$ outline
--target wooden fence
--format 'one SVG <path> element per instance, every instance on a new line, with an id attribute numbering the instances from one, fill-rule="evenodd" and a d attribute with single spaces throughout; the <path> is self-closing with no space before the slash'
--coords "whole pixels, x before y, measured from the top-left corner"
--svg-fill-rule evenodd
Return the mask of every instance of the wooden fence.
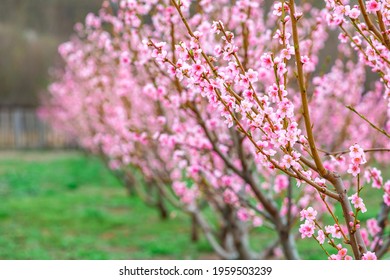
<path id="1" fill-rule="evenodd" d="M 23 149 L 46 148 L 75 148 L 76 146 L 74 142 L 64 136 L 57 133 L 39 119 L 36 113 L 36 109 L 32 107 L 0 107 L 0 149 Z"/>

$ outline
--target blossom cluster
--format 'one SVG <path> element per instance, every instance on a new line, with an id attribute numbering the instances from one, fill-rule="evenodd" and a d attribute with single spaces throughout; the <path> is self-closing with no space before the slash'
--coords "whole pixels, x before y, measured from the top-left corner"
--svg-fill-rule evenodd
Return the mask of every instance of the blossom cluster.
<path id="1" fill-rule="evenodd" d="M 359 56 L 359 60 L 369 67 L 380 76 L 385 89 L 383 96 L 389 102 L 389 98 L 390 90 L 389 86 L 390 78 L 390 42 L 388 29 L 390 25 L 390 2 L 386 0 L 382 1 L 381 0 L 359 1 L 359 5 L 350 6 L 348 3 L 344 3 L 340 1 L 326 0 L 327 10 L 328 8 L 327 18 L 327 22 L 332 28 L 339 27 L 340 31 L 339 39 L 341 43 L 350 43 Z M 345 47 L 340 46 L 343 52 L 348 51 Z"/>
<path id="2" fill-rule="evenodd" d="M 315 229 L 315 220 L 317 215 L 317 211 L 316 211 L 311 207 L 310 206 L 307 210 L 305 209 L 300 212 L 301 217 L 301 221 L 305 220 L 304 224 L 301 224 L 300 227 L 299 232 L 301 233 L 301 237 L 304 238 L 308 237 L 309 238 L 313 236 Z M 320 237 L 319 237 L 321 245 L 324 242 L 323 237 L 323 232 L 318 234 L 322 236 Z"/>
<path id="3" fill-rule="evenodd" d="M 348 173 L 352 174 L 355 178 L 361 172 L 360 167 L 360 165 L 362 165 L 366 163 L 367 162 L 365 156 L 364 151 L 358 144 L 354 144 L 356 145 L 351 146 L 349 155 L 350 155 L 352 163 L 350 164 L 349 165 Z"/>
<path id="4" fill-rule="evenodd" d="M 274 252 L 281 250 L 285 258 L 299 258 L 293 235 L 297 229 L 303 238 L 314 238 L 330 259 L 349 259 L 348 250 L 335 243 L 335 239 L 343 239 L 357 259 L 372 259 L 387 246 L 383 234 L 386 224 L 371 218 L 366 229 L 359 219 L 367 210 L 362 197 L 364 184 L 373 181 L 373 191 L 384 189 L 384 213 L 389 213 L 390 189 L 388 183 L 383 184 L 380 170 L 371 166 L 373 162 L 388 164 L 389 157 L 376 151 L 389 149 L 388 139 L 373 123 L 388 124 L 388 104 L 382 100 L 387 93 L 387 50 L 379 39 L 366 40 L 366 29 L 348 45 L 347 18 L 362 29 L 360 6 L 341 5 L 339 1 L 326 0 L 327 6 L 321 10 L 307 4 L 296 6 L 294 2 L 277 1 L 268 13 L 262 0 L 216 1 L 122 1 L 105 1 L 98 15 L 88 14 L 85 24 L 76 25 L 77 37 L 59 48 L 66 66 L 57 74 L 41 112 L 52 125 L 76 138 L 83 147 L 107 160 L 110 167 L 128 175 L 135 172 L 142 174 L 146 198 L 172 204 L 190 215 L 221 258 L 255 258 L 259 256 L 247 244 L 251 227 L 267 226 L 275 230 L 277 238 Z M 329 70 L 321 71 L 321 52 L 326 46 L 328 25 L 344 27 L 339 46 L 339 55 Z M 366 88 L 365 64 L 382 75 L 370 88 Z M 209 208 L 217 221 L 215 235 L 204 213 Z M 379 3 L 379 8 L 373 3 L 367 3 L 367 12 L 382 11 L 385 3 Z M 345 220 L 341 221 L 336 217 L 337 208 L 343 211 Z M 324 216 L 334 220 L 331 225 L 323 221 Z M 359 52 L 359 62 L 354 60 L 354 51 Z M 371 42 L 362 49 L 360 41 Z M 342 156 L 349 153 L 351 162 Z M 364 178 L 360 176 L 365 163 Z M 303 224 L 295 226 L 300 217 Z"/>

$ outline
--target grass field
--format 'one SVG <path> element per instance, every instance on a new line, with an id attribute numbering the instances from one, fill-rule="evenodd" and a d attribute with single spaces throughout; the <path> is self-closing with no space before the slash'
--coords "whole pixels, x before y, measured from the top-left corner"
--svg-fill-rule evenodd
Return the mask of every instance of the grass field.
<path id="1" fill-rule="evenodd" d="M 30 152 L 26 153 L 4 152 L 0 154 L 0 259 L 154 259 L 181 259 L 214 258 L 206 242 L 202 240 L 196 244 L 191 244 L 188 219 L 179 213 L 171 213 L 173 217 L 166 221 L 161 221 L 155 210 L 147 207 L 135 197 L 129 197 L 116 179 L 102 164 L 98 159 L 75 153 Z"/>
<path id="2" fill-rule="evenodd" d="M 196 243 L 190 242 L 190 220 L 183 214 L 171 209 L 169 220 L 161 221 L 156 210 L 146 206 L 136 197 L 130 197 L 120 183 L 105 167 L 98 159 L 75 152 L 0 152 L 0 259 L 212 259 L 217 258 L 206 241 L 202 239 Z M 324 253 L 312 240 L 305 240 L 298 243 L 301 256 L 306 259 L 325 259 Z M 253 233 L 252 241 L 254 248 L 259 248 L 275 238 L 270 230 L 262 228 Z M 379 207 L 379 201 L 369 201 L 368 207 Z"/>

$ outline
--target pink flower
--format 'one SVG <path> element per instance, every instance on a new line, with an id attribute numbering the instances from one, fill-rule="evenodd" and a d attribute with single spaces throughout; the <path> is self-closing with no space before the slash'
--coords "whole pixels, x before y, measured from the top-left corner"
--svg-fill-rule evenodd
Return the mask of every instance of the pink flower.
<path id="1" fill-rule="evenodd" d="M 367 251 L 369 252 L 364 253 L 362 259 L 363 260 L 377 260 L 376 254 L 373 252 Z"/>
<path id="2" fill-rule="evenodd" d="M 218 46 L 215 46 L 214 51 L 215 56 L 218 57 L 222 55 L 223 53 L 223 49 L 220 45 L 216 45 Z"/>
<path id="3" fill-rule="evenodd" d="M 375 13 L 380 10 L 381 6 L 380 3 L 379 3 L 375 0 L 369 0 L 371 1 L 366 1 L 366 8 L 368 13 Z"/>
<path id="4" fill-rule="evenodd" d="M 129 52 L 126 51 L 122 53 L 120 57 L 120 63 L 123 65 L 129 65 L 131 61 L 130 58 L 130 56 Z"/>
<path id="5" fill-rule="evenodd" d="M 381 230 L 376 219 L 372 218 L 372 219 L 367 220 L 367 227 L 368 231 L 372 237 L 377 236 L 375 235 L 381 231 Z"/>
<path id="6" fill-rule="evenodd" d="M 329 258 L 329 260 L 341 260 L 340 256 L 338 255 L 332 254 Z"/>
<path id="7" fill-rule="evenodd" d="M 244 88 L 248 88 L 250 84 L 250 82 L 247 76 L 240 74 L 239 85 L 243 87 Z"/>
<path id="8" fill-rule="evenodd" d="M 252 100 L 254 95 L 253 91 L 249 89 L 247 89 L 243 91 L 243 96 L 250 100 Z"/>
<path id="9" fill-rule="evenodd" d="M 274 4 L 273 9 L 273 15 L 278 16 L 278 17 L 282 16 L 283 12 L 283 8 L 284 9 L 286 13 L 287 11 L 288 13 L 289 9 L 288 5 L 284 4 L 280 3 L 282 2 L 278 2 Z"/>
<path id="10" fill-rule="evenodd" d="M 259 227 L 263 225 L 263 221 L 259 216 L 258 218 L 257 216 L 253 218 L 253 226 L 255 227 Z"/>
<path id="11" fill-rule="evenodd" d="M 385 192 L 390 194 L 390 181 L 387 181 L 384 186 L 384 190 Z"/>
<path id="12" fill-rule="evenodd" d="M 193 203 L 196 199 L 197 196 L 197 192 L 194 190 L 187 189 L 185 193 L 182 195 L 180 200 L 185 204 L 189 204 Z"/>
<path id="13" fill-rule="evenodd" d="M 350 152 L 350 154 L 349 152 L 350 157 L 354 158 L 355 157 L 360 157 L 363 153 L 364 155 L 364 150 L 357 144 L 354 145 L 349 148 Z"/>
<path id="14" fill-rule="evenodd" d="M 284 155 L 282 159 L 281 165 L 285 168 L 288 169 L 291 167 L 298 167 L 299 164 L 294 160 L 292 156 L 288 155 Z"/>
<path id="15" fill-rule="evenodd" d="M 353 44 L 350 45 L 354 46 L 354 44 L 357 46 L 361 46 L 362 42 L 361 38 L 358 36 L 353 36 Z"/>
<path id="16" fill-rule="evenodd" d="M 340 244 L 337 246 L 339 250 L 337 254 L 333 254 L 328 258 L 331 260 L 352 260 L 352 257 L 348 255 L 347 254 L 347 250 L 346 248 L 342 248 Z"/>
<path id="17" fill-rule="evenodd" d="M 388 206 L 390 206 L 390 194 L 387 193 L 383 195 L 383 197 L 384 203 Z"/>
<path id="18" fill-rule="evenodd" d="M 390 206 L 390 181 L 387 181 L 384 187 L 385 194 L 383 196 L 384 203 L 388 206 Z"/>
<path id="19" fill-rule="evenodd" d="M 306 220 L 305 223 L 300 225 L 299 231 L 301 234 L 301 238 L 303 239 L 307 237 L 308 238 L 312 237 L 313 233 L 314 235 L 315 226 L 314 222 L 311 220 Z"/>
<path id="20" fill-rule="evenodd" d="M 310 62 L 310 58 L 307 56 L 301 56 L 301 60 L 302 64 L 305 64 Z"/>
<path id="21" fill-rule="evenodd" d="M 376 168 L 372 168 L 366 171 L 365 172 L 364 176 L 368 183 L 372 180 L 372 187 L 374 188 L 381 189 L 383 184 L 383 179 L 381 175 L 381 171 Z M 390 181 L 386 182 L 384 189 L 385 187 L 386 189 L 386 184 L 390 184 Z"/>
<path id="22" fill-rule="evenodd" d="M 277 85 L 277 84 L 274 83 L 272 86 L 269 86 L 268 91 L 269 92 L 267 92 L 272 102 L 276 102 L 278 100 L 279 94 L 279 89 Z"/>
<path id="23" fill-rule="evenodd" d="M 275 39 L 278 39 L 280 44 L 282 45 L 283 44 L 288 41 L 291 36 L 291 34 L 287 32 L 283 33 L 278 29 L 275 33 L 276 34 L 272 37 Z"/>
<path id="24" fill-rule="evenodd" d="M 284 190 L 288 188 L 289 182 L 289 180 L 287 176 L 285 175 L 277 175 L 275 179 L 275 184 L 274 188 L 276 193 L 279 193 Z"/>
<path id="25" fill-rule="evenodd" d="M 152 57 L 156 58 L 156 60 L 160 62 L 164 61 L 167 55 L 168 54 L 166 50 L 162 49 L 165 47 L 166 43 L 167 42 L 157 42 L 159 43 L 155 43 L 155 47 L 152 52 Z"/>
<path id="26" fill-rule="evenodd" d="M 238 198 L 237 196 L 232 190 L 228 189 L 224 191 L 223 196 L 224 202 L 228 204 L 234 204 L 238 202 Z"/>
<path id="27" fill-rule="evenodd" d="M 240 108 L 242 113 L 244 113 L 244 114 L 249 112 L 253 105 L 250 101 L 246 100 L 242 100 L 244 101 L 241 101 Z"/>
<path id="28" fill-rule="evenodd" d="M 288 45 L 286 48 L 281 50 L 281 57 L 287 59 L 287 60 L 291 59 L 291 55 L 294 55 L 295 54 L 294 49 L 293 47 Z"/>
<path id="29" fill-rule="evenodd" d="M 315 210 L 311 207 L 309 207 L 306 211 L 305 209 L 300 212 L 301 217 L 301 221 L 305 219 L 307 220 L 311 220 L 311 221 L 315 220 L 317 215 L 317 211 Z"/>
<path id="30" fill-rule="evenodd" d="M 318 236 L 316 238 L 320 244 L 323 244 L 325 241 L 325 235 L 323 231 L 321 230 L 318 231 Z"/>
<path id="31" fill-rule="evenodd" d="M 325 230 L 328 234 L 332 234 L 332 237 L 335 238 L 339 239 L 342 238 L 342 232 L 340 227 L 336 224 L 333 226 L 325 226 Z"/>
<path id="32" fill-rule="evenodd" d="M 249 69 L 246 74 L 246 76 L 251 83 L 254 83 L 258 81 L 258 72 L 254 71 L 253 69 Z"/>
<path id="33" fill-rule="evenodd" d="M 192 70 L 195 75 L 198 76 L 202 75 L 205 70 L 205 67 L 203 65 L 202 66 L 200 62 L 198 62 L 192 66 Z"/>
<path id="34" fill-rule="evenodd" d="M 320 186 L 326 186 L 326 180 L 322 178 L 317 177 L 317 178 L 314 179 L 314 182 L 318 184 Z"/>
<path id="35" fill-rule="evenodd" d="M 348 169 L 347 172 L 351 174 L 355 177 L 359 174 L 360 174 L 361 171 L 358 165 L 350 164 Z"/>
<path id="36" fill-rule="evenodd" d="M 250 217 L 250 215 L 247 209 L 245 208 L 240 208 L 237 212 L 237 216 L 240 221 L 248 221 Z"/>
<path id="37" fill-rule="evenodd" d="M 271 55 L 268 53 L 266 53 L 262 55 L 260 59 L 262 63 L 262 66 L 268 69 L 273 67 L 273 63 L 274 65 Z"/>
<path id="38" fill-rule="evenodd" d="M 347 254 L 347 249 L 345 248 L 343 248 L 338 251 L 338 255 L 343 259 Z"/>
<path id="39" fill-rule="evenodd" d="M 185 184 L 181 182 L 174 182 L 172 186 L 173 189 L 177 196 L 181 197 L 182 196 L 183 196 L 186 191 L 186 189 L 187 189 Z"/>
<path id="40" fill-rule="evenodd" d="M 348 41 L 348 36 L 344 33 L 340 33 L 338 37 L 338 39 L 339 39 L 341 43 L 347 43 Z"/>
<path id="41" fill-rule="evenodd" d="M 359 197 L 357 193 L 356 193 L 349 197 L 349 199 L 356 209 L 359 208 L 363 214 L 364 213 L 367 211 L 367 210 L 364 203 L 363 204 L 363 199 L 360 197 Z"/>
<path id="42" fill-rule="evenodd" d="M 347 15 L 352 19 L 357 19 L 360 15 L 360 10 L 356 8 L 352 8 L 348 13 Z"/>
<path id="43" fill-rule="evenodd" d="M 283 62 L 278 62 L 277 65 L 277 74 L 280 76 L 285 75 L 283 74 L 287 73 L 287 71 L 286 64 Z"/>
<path id="44" fill-rule="evenodd" d="M 219 34 L 221 31 L 220 25 L 221 26 L 222 26 L 223 29 L 223 23 L 220 21 L 213 21 L 213 23 L 211 29 L 213 33 Z"/>

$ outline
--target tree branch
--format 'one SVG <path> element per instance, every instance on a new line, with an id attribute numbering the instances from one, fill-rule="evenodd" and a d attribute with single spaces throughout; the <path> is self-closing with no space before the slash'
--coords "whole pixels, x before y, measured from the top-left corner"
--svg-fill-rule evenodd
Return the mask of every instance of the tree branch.
<path id="1" fill-rule="evenodd" d="M 290 0 L 289 4 L 291 15 L 292 29 L 294 45 L 295 53 L 296 66 L 297 70 L 298 82 L 301 95 L 303 115 L 310 148 L 311 152 L 317 168 L 319 172 L 322 177 L 326 177 L 328 173 L 323 164 L 317 150 L 311 124 L 309 108 L 308 104 L 307 93 L 304 79 L 303 66 L 301 60 L 301 56 L 299 42 L 299 37 L 297 25 L 297 19 L 295 15 L 295 0 Z"/>

